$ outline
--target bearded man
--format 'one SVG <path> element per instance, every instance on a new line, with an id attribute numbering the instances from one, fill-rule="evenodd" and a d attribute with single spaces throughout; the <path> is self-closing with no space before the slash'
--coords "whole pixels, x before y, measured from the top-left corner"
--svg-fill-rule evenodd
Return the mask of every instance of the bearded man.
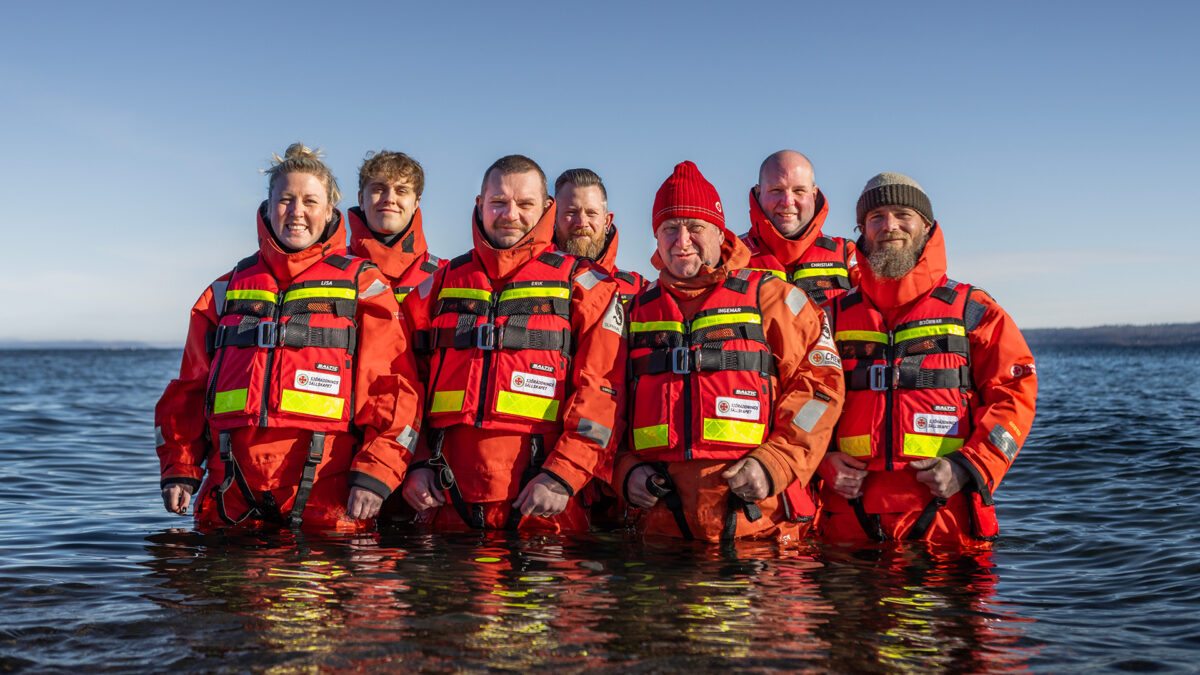
<path id="1" fill-rule="evenodd" d="M 615 215 L 608 210 L 606 189 L 599 175 L 590 169 L 578 168 L 565 171 L 555 180 L 555 198 L 558 205 L 554 233 L 555 244 L 562 250 L 572 255 L 593 261 L 603 269 L 617 282 L 623 302 L 627 302 L 647 285 L 645 279 L 637 272 L 617 269 L 618 233 L 613 223 Z"/>
<path id="2" fill-rule="evenodd" d="M 918 540 L 942 544 L 987 546 L 998 532 L 992 496 L 1028 435 L 1034 416 L 1037 384 L 1034 359 L 1014 321 L 982 289 L 947 279 L 943 236 L 926 193 L 916 181 L 899 173 L 880 173 L 867 183 L 857 203 L 860 286 L 826 305 L 846 377 L 846 403 L 834 435 L 834 443 L 820 465 L 822 514 L 817 530 L 823 539 L 836 542 Z"/>

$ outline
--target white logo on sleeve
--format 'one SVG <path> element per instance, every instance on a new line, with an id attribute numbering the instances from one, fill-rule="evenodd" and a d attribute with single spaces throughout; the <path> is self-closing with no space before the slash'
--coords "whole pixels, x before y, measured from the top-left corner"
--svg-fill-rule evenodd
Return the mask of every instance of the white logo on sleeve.
<path id="1" fill-rule="evenodd" d="M 959 428 L 959 418 L 953 415 L 925 413 L 915 413 L 913 420 L 913 427 L 915 432 L 922 434 L 943 436 L 950 435 L 957 435 Z"/>
<path id="2" fill-rule="evenodd" d="M 624 325 L 624 308 L 620 301 L 620 295 L 615 295 L 610 306 L 605 315 L 602 324 L 602 328 L 609 330 L 619 335 L 623 335 Z"/>
<path id="3" fill-rule="evenodd" d="M 533 395 L 550 398 L 554 397 L 557 383 L 554 378 L 544 376 L 531 373 L 514 372 L 511 379 L 510 386 L 512 390 Z"/>
<path id="4" fill-rule="evenodd" d="M 756 421 L 760 419 L 761 404 L 758 400 L 729 397 L 717 397 L 716 402 L 716 416 L 721 417 Z"/>
<path id="5" fill-rule="evenodd" d="M 294 379 L 294 387 L 299 390 L 334 395 L 339 393 L 341 380 L 340 376 L 315 371 L 297 370 Z"/>

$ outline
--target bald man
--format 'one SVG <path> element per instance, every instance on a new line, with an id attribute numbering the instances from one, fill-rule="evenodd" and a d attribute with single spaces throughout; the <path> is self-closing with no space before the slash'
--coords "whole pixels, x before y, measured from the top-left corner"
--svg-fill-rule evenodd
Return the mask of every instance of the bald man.
<path id="1" fill-rule="evenodd" d="M 769 272 L 803 290 L 816 304 L 822 304 L 843 294 L 857 283 L 858 272 L 854 244 L 842 238 L 823 236 L 822 228 L 828 212 L 827 202 L 816 184 L 813 166 L 806 156 L 793 150 L 781 150 L 767 157 L 760 166 L 758 184 L 751 189 L 749 197 L 751 229 L 740 237 L 751 251 L 750 269 Z"/>

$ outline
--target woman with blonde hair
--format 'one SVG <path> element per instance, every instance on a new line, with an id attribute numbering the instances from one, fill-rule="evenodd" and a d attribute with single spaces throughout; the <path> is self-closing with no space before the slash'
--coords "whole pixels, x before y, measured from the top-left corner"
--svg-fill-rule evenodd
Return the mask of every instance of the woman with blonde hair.
<path id="1" fill-rule="evenodd" d="M 255 527 L 274 525 L 357 532 L 369 528 L 383 500 L 401 483 L 417 434 L 422 393 L 415 383 L 417 368 L 398 325 L 398 306 L 387 282 L 371 262 L 347 256 L 337 182 L 316 151 L 296 142 L 268 170 L 268 199 L 257 209 L 258 250 L 206 288 L 194 306 L 179 377 L 168 385 L 154 413 L 165 509 L 184 515 L 198 490 L 194 519 L 201 530 L 236 525 Z"/>

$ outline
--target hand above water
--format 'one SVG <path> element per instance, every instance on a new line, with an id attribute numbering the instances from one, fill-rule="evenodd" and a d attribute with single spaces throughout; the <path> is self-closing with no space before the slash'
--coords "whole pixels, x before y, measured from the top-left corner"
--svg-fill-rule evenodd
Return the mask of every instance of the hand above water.
<path id="1" fill-rule="evenodd" d="M 421 467 L 410 471 L 404 481 L 402 488 L 402 496 L 411 507 L 418 511 L 422 511 L 444 505 L 446 501 L 442 491 L 436 479 L 436 475 L 433 470 Z"/>
<path id="2" fill-rule="evenodd" d="M 190 505 L 193 489 L 190 485 L 179 483 L 172 483 L 162 488 L 162 496 L 165 509 L 170 512 L 185 516 Z"/>
<path id="3" fill-rule="evenodd" d="M 629 501 L 632 505 L 642 508 L 651 508 L 658 502 L 658 498 L 651 493 L 646 486 L 647 481 L 657 474 L 650 464 L 642 464 L 629 471 L 626 478 L 626 493 Z"/>
<path id="4" fill-rule="evenodd" d="M 748 457 L 738 461 L 722 473 L 721 477 L 726 479 L 731 490 L 735 495 L 747 502 L 756 502 L 767 497 L 770 491 L 770 481 L 761 463 L 756 459 Z"/>
<path id="5" fill-rule="evenodd" d="M 862 483 L 868 473 L 866 469 L 866 463 L 839 451 L 834 451 L 826 454 L 818 468 L 818 473 L 825 482 L 832 487 L 834 492 L 848 500 L 857 498 L 862 495 Z"/>
<path id="6" fill-rule="evenodd" d="M 551 517 L 562 512 L 567 506 L 570 496 L 566 488 L 556 480 L 544 473 L 540 473 L 530 481 L 520 493 L 511 506 L 526 516 L 545 517 Z"/>
<path id="7" fill-rule="evenodd" d="M 948 498 L 960 491 L 970 478 L 966 471 L 956 463 L 938 457 L 909 462 L 909 467 L 917 471 L 916 476 L 917 480 L 928 487 L 930 491 L 935 497 Z"/>
<path id="8" fill-rule="evenodd" d="M 383 502 L 383 498 L 369 489 L 351 486 L 347 504 L 347 514 L 349 518 L 358 519 L 367 519 L 377 515 Z"/>

